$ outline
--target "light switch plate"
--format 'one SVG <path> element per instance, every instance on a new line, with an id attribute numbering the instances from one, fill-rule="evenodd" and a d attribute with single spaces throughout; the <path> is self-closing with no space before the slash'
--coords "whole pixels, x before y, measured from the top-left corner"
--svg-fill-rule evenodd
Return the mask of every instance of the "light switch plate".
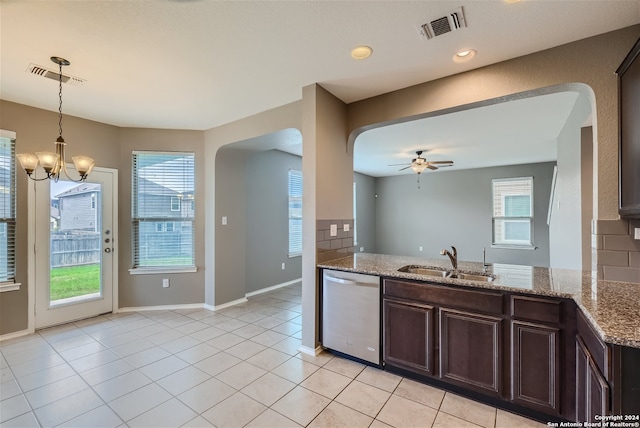
<path id="1" fill-rule="evenodd" d="M 337 236 L 337 224 L 331 224 L 330 227 L 330 236 Z"/>
<path id="2" fill-rule="evenodd" d="M 634 239 L 639 240 L 640 240 L 640 228 L 635 228 L 634 231 Z"/>
<path id="3" fill-rule="evenodd" d="M 222 219 L 222 225 L 227 225 L 227 216 L 223 216 Z"/>
<path id="4" fill-rule="evenodd" d="M 343 231 L 348 232 L 349 232 L 350 228 L 350 226 L 347 222 L 347 224 L 344 224 L 343 227 Z"/>

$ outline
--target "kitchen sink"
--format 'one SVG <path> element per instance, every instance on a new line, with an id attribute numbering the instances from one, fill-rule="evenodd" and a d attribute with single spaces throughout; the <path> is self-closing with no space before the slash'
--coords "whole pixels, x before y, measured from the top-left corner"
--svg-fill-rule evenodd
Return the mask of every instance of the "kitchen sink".
<path id="1" fill-rule="evenodd" d="M 479 274 L 465 273 L 459 272 L 457 273 L 453 273 L 447 277 L 450 278 L 455 278 L 465 280 L 485 282 L 490 282 L 494 280 L 493 276 L 484 274 Z"/>
<path id="2" fill-rule="evenodd" d="M 397 270 L 403 272 L 415 274 L 431 276 L 446 277 L 449 273 L 449 271 L 433 267 L 422 266 L 412 265 L 408 265 Z"/>
<path id="3" fill-rule="evenodd" d="M 494 278 L 492 275 L 478 272 L 479 273 L 452 272 L 452 271 L 435 267 L 415 265 L 408 265 L 400 268 L 398 271 L 408 273 L 429 276 L 473 281 L 486 282 L 491 282 Z"/>

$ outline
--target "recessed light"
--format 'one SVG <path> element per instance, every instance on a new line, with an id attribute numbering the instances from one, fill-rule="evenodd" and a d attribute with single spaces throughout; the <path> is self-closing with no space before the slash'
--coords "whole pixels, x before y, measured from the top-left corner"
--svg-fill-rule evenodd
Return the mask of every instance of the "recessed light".
<path id="1" fill-rule="evenodd" d="M 477 52 L 473 49 L 464 49 L 459 51 L 455 54 L 453 58 L 455 62 L 464 62 L 468 61 L 474 57 Z"/>
<path id="2" fill-rule="evenodd" d="M 372 48 L 368 46 L 358 46 L 353 49 L 352 48 L 351 55 L 354 59 L 361 60 L 368 58 L 372 53 Z"/>

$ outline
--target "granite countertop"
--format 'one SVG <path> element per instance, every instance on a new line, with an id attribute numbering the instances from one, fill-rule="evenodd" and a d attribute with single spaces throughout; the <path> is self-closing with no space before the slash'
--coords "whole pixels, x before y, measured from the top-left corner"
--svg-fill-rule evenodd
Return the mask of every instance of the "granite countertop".
<path id="1" fill-rule="evenodd" d="M 399 268 L 408 265 L 417 265 L 448 269 L 450 265 L 448 260 L 363 253 L 357 253 L 346 257 L 319 263 L 318 267 L 387 277 L 400 278 L 479 288 L 493 289 L 530 294 L 568 298 L 573 299 L 605 342 L 618 345 L 640 348 L 640 284 L 597 280 L 594 273 L 586 271 L 501 264 L 492 264 L 487 271 L 496 277 L 490 282 L 480 282 L 399 272 Z M 482 272 L 482 263 L 460 261 L 458 267 L 460 272 Z"/>

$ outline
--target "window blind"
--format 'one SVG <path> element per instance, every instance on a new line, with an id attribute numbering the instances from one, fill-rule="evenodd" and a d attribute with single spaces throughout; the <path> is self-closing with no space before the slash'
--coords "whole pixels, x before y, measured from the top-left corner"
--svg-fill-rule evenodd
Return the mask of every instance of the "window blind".
<path id="1" fill-rule="evenodd" d="M 15 243 L 16 207 L 15 154 L 15 134 L 7 131 L 0 131 L 0 246 L 0 283 L 15 282 Z"/>
<path id="2" fill-rule="evenodd" d="M 533 246 L 533 177 L 523 177 L 521 178 L 493 179 L 492 183 L 493 225 L 493 244 L 511 246 Z"/>
<path id="3" fill-rule="evenodd" d="M 290 170 L 288 174 L 288 207 L 289 229 L 289 240 L 288 251 L 289 257 L 297 256 L 302 254 L 302 175 L 301 171 L 294 170 Z"/>
<path id="4" fill-rule="evenodd" d="M 158 267 L 194 267 L 194 243 L 195 157 L 194 153 L 175 152 L 148 152 L 134 151 L 132 163 L 132 211 L 133 233 L 133 268 Z"/>

